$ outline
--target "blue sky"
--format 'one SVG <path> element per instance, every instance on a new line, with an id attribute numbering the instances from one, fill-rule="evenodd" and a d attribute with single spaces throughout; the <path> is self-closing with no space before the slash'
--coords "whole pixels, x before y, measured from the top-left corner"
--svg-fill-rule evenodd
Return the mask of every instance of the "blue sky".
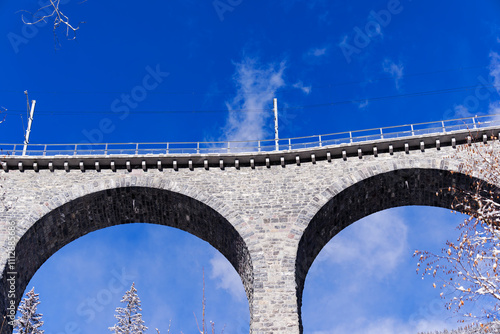
<path id="1" fill-rule="evenodd" d="M 61 8 L 74 24 L 85 20 L 74 41 L 66 41 L 61 30 L 56 52 L 51 24 L 27 27 L 22 25 L 20 10 L 35 11 L 40 5 L 34 0 L 5 0 L 0 2 L 0 106 L 7 109 L 5 122 L 0 127 L 0 143 L 22 143 L 26 117 L 25 89 L 37 103 L 31 143 L 142 142 L 264 139 L 273 137 L 272 97 L 278 97 L 281 138 L 429 121 L 500 112 L 500 2 L 493 0 L 479 2 L 410 0 L 392 1 L 275 0 L 165 1 L 89 1 L 65 0 Z M 59 333 L 104 331 L 115 323 L 112 315 L 122 294 L 134 280 L 143 302 L 146 325 L 166 330 L 170 318 L 175 332 L 195 330 L 192 312 L 201 313 L 202 267 L 206 273 L 208 307 L 211 319 L 221 326 L 227 323 L 226 333 L 248 332 L 248 306 L 241 285 L 234 272 L 214 249 L 194 237 L 167 227 L 137 224 L 98 231 L 71 243 L 46 262 L 31 281 L 41 295 L 47 334 Z M 424 208 L 404 208 L 384 212 L 354 224 L 331 242 L 317 258 L 306 281 L 303 310 L 305 333 L 381 333 L 405 333 L 456 326 L 456 320 L 439 313 L 435 305 L 438 292 L 414 273 L 415 261 L 410 257 L 415 248 L 430 247 L 438 250 L 459 219 L 444 210 Z M 112 293 L 113 301 L 98 306 L 91 320 L 87 298 L 107 298 L 123 268 L 128 279 L 121 292 Z M 378 238 L 367 240 L 367 230 Z M 231 112 L 227 110 L 252 110 L 248 112 Z"/>

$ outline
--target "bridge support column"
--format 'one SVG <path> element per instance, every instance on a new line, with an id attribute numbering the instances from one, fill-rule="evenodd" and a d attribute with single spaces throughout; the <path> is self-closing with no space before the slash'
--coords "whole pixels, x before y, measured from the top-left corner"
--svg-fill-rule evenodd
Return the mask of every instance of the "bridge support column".
<path id="1" fill-rule="evenodd" d="M 300 325 L 299 312 L 296 295 L 295 270 L 295 261 L 296 247 L 291 239 L 286 236 L 283 238 L 277 238 L 275 234 L 271 241 L 258 244 L 263 248 L 252 254 L 252 259 L 254 266 L 253 299 L 251 303 L 251 316 L 250 333 L 255 334 L 301 334 Z"/>

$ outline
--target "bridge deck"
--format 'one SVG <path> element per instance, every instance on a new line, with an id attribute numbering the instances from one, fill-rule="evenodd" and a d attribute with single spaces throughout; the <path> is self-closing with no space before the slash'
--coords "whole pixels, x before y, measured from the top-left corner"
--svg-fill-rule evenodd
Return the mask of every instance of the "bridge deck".
<path id="1" fill-rule="evenodd" d="M 0 161 L 3 169 L 35 169 L 44 168 L 53 169 L 148 168 L 192 168 L 229 167 L 298 164 L 318 160 L 345 159 L 352 156 L 375 155 L 381 153 L 439 148 L 443 146 L 452 146 L 475 140 L 488 140 L 491 136 L 500 137 L 500 115 L 485 116 L 371 129 L 314 136 L 280 139 L 277 147 L 275 140 L 224 142 L 148 143 L 65 144 L 29 144 L 23 156 L 23 144 L 0 144 Z"/>

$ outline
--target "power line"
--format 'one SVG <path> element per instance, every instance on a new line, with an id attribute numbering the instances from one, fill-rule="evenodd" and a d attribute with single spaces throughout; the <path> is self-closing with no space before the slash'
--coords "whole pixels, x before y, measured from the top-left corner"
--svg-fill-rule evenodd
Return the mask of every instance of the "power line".
<path id="1" fill-rule="evenodd" d="M 477 89 L 477 85 L 468 86 L 453 88 L 418 92 L 412 93 L 366 98 L 354 99 L 316 104 L 280 108 L 282 110 L 295 110 L 313 108 L 361 103 L 397 99 L 402 98 L 419 97 L 454 93 L 468 91 Z M 236 110 L 216 109 L 214 110 L 158 110 L 154 111 L 142 110 L 131 110 L 127 112 L 130 114 L 160 114 L 183 113 L 206 113 L 229 112 L 272 112 L 274 109 L 240 109 Z M 39 114 L 52 115 L 64 115 L 109 114 L 117 114 L 117 113 L 109 110 L 101 111 L 55 111 L 45 110 L 43 111 L 38 111 Z M 500 88 L 500 85 L 482 85 L 479 87 L 488 88 Z M 21 110 L 9 110 L 5 113 L 14 113 L 21 112 Z"/>
<path id="2" fill-rule="evenodd" d="M 332 84 L 320 86 L 312 86 L 311 88 L 317 89 L 320 88 L 327 88 L 343 86 L 352 85 L 356 84 L 371 83 L 388 80 L 392 81 L 395 79 L 391 77 L 379 77 L 379 78 L 357 81 L 352 81 Z M 440 70 L 429 72 L 416 73 L 406 74 L 400 78 L 402 79 L 410 77 L 423 76 L 427 75 L 444 73 L 449 72 L 466 70 L 473 69 L 484 68 L 488 68 L 488 66 L 481 65 L 483 66 L 478 66 L 462 67 L 451 69 Z"/>
<path id="3" fill-rule="evenodd" d="M 148 110 L 131 110 L 126 113 L 129 114 L 159 114 L 182 113 L 206 113 L 229 112 L 260 112 L 273 111 L 273 109 L 243 109 L 233 110 L 222 109 L 218 110 L 158 110 L 154 111 Z M 74 115 L 97 114 L 121 114 L 118 112 L 108 111 L 71 111 L 44 110 L 40 111 L 37 111 L 37 114 L 54 115 Z M 21 110 L 11 109 L 6 112 L 6 114 L 16 114 L 22 111 Z"/>
<path id="4" fill-rule="evenodd" d="M 33 91 L 31 93 L 53 95 L 93 95 L 130 94 L 130 91 L 70 91 Z M 148 94 L 155 95 L 201 95 L 206 96 L 229 95 L 233 95 L 237 92 L 212 92 L 214 93 L 191 91 L 149 91 Z M 313 89 L 316 89 L 338 87 L 359 84 L 381 82 L 379 81 L 395 80 L 391 77 L 379 77 L 374 79 L 355 81 L 349 81 L 318 86 L 309 86 Z M 459 71 L 483 68 L 488 68 L 488 66 L 483 65 L 481 66 L 472 66 L 455 68 L 425 72 L 405 74 L 401 79 L 405 78 L 428 75 Z M 297 87 L 293 89 L 283 89 L 276 93 L 280 94 L 286 92 L 296 91 Z M 19 93 L 19 91 L 5 90 L 0 90 L 0 93 Z M 253 93 L 247 93 L 251 95 Z M 258 92 L 253 94 L 259 94 Z"/>
<path id="5" fill-rule="evenodd" d="M 477 89 L 478 85 L 473 85 L 475 86 L 470 86 L 455 88 L 436 90 L 427 91 L 411 93 L 378 97 L 362 99 L 358 99 L 348 100 L 326 103 L 302 106 L 290 107 L 281 108 L 281 110 L 292 110 L 309 108 L 313 108 L 346 104 L 369 102 L 402 98 L 414 97 L 445 94 L 460 92 L 474 90 L 472 89 Z M 488 87 L 499 89 L 500 85 L 495 85 L 482 85 L 479 87 L 490 88 Z"/>

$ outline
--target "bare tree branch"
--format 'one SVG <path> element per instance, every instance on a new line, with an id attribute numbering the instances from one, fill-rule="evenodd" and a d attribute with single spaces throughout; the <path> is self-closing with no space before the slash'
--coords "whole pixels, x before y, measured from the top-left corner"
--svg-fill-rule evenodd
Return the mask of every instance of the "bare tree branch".
<path id="1" fill-rule="evenodd" d="M 40 8 L 34 13 L 24 10 L 22 11 L 29 14 L 32 18 L 26 18 L 23 14 L 22 19 L 23 23 L 29 25 L 34 25 L 43 22 L 53 21 L 53 30 L 54 36 L 56 43 L 58 43 L 57 32 L 59 28 L 65 28 L 65 35 L 68 40 L 72 40 L 76 39 L 76 33 L 79 29 L 81 24 L 86 22 L 79 22 L 77 26 L 71 24 L 69 18 L 61 11 L 60 6 L 60 0 L 49 0 L 48 4 Z"/>
<path id="2" fill-rule="evenodd" d="M 457 186 L 451 187 L 443 191 L 451 192 L 455 197 L 451 208 L 470 216 L 456 228 L 460 231 L 460 236 L 454 241 L 448 241 L 440 254 L 416 250 L 414 256 L 419 259 L 417 273 L 423 267 L 422 278 L 432 276 L 435 280 L 434 287 L 439 287 L 444 291 L 439 294 L 445 301 L 446 308 L 456 312 L 463 318 L 470 318 L 477 322 L 481 330 L 496 328 L 500 328 L 500 270 L 499 266 L 500 258 L 500 144 L 496 138 L 492 137 L 489 143 L 474 143 L 458 148 L 454 158 L 465 162 L 460 165 L 460 171 L 470 178 L 471 184 L 470 188 L 462 189 Z"/>
<path id="3" fill-rule="evenodd" d="M 208 327 L 206 323 L 206 312 L 205 314 L 206 308 L 205 287 L 205 277 L 204 268 L 203 271 L 203 286 L 202 307 L 202 327 L 201 329 L 197 318 L 195 312 L 193 312 L 195 319 L 198 331 L 201 334 L 209 334 L 208 329 Z M 211 321 L 209 322 L 210 324 L 211 334 L 215 334 L 215 323 Z M 225 324 L 220 334 L 223 334 L 226 326 Z M 182 330 L 180 334 L 183 334 Z"/>
<path id="4" fill-rule="evenodd" d="M 3 119 L 1 115 L 3 113 L 6 113 L 7 109 L 3 107 L 0 106 L 0 124 L 4 122 L 6 118 L 6 114 L 3 115 Z"/>

